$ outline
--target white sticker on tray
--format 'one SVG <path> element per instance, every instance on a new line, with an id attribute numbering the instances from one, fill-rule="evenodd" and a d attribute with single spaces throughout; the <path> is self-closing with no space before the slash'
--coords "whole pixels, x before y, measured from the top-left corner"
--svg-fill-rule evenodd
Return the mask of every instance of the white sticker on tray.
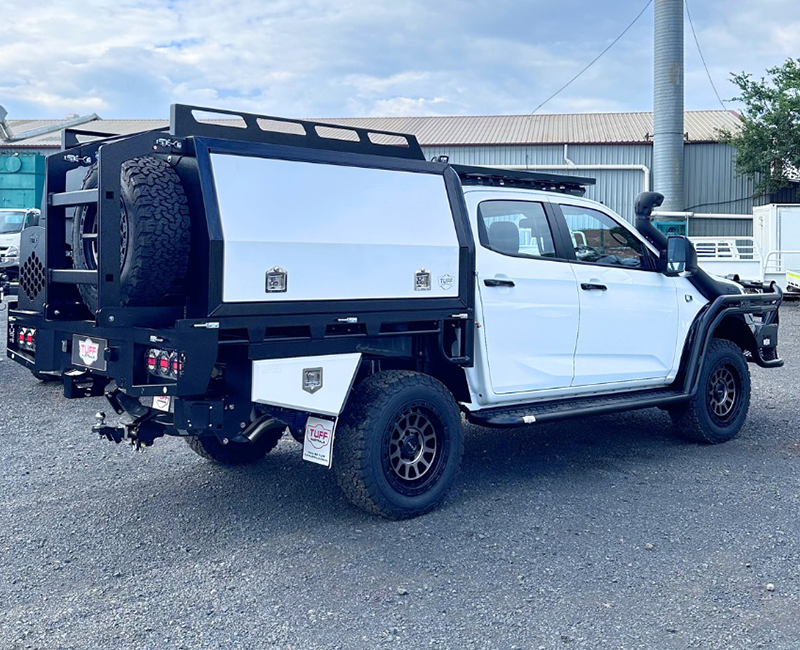
<path id="1" fill-rule="evenodd" d="M 165 396 L 161 395 L 153 397 L 153 402 L 152 407 L 157 410 L 165 412 L 169 412 L 171 405 L 171 396 Z"/>
<path id="2" fill-rule="evenodd" d="M 305 431 L 303 449 L 303 459 L 310 462 L 322 465 L 330 468 L 332 463 L 332 450 L 335 431 L 336 421 L 332 420 L 314 417 L 309 417 L 306 424 Z"/>

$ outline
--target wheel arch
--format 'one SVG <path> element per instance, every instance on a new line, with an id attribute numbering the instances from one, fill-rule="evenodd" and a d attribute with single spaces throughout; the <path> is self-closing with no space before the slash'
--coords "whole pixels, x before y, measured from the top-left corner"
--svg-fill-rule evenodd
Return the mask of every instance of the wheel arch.
<path id="1" fill-rule="evenodd" d="M 729 314 L 724 316 L 711 333 L 711 337 L 728 340 L 734 343 L 743 351 L 754 353 L 755 351 L 756 342 L 752 331 L 741 314 L 733 315 Z"/>

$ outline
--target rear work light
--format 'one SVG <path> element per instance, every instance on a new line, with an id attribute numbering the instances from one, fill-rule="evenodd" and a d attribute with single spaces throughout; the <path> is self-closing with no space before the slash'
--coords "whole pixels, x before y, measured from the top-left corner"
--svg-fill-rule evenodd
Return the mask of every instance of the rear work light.
<path id="1" fill-rule="evenodd" d="M 185 355 L 176 351 L 161 349 L 151 348 L 146 351 L 145 360 L 148 373 L 156 377 L 167 379 L 176 380 L 182 375 L 185 361 Z"/>

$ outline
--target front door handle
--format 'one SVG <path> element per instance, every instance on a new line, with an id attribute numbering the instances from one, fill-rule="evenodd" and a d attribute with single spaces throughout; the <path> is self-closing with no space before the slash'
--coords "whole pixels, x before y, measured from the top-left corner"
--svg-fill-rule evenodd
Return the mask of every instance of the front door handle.
<path id="1" fill-rule="evenodd" d="M 591 283 L 581 283 L 581 289 L 588 291 L 594 291 L 592 290 L 602 291 L 607 291 L 607 286 L 603 284 Z"/>
<path id="2" fill-rule="evenodd" d="M 515 285 L 514 281 L 509 279 L 488 278 L 483 280 L 486 287 L 514 287 Z"/>

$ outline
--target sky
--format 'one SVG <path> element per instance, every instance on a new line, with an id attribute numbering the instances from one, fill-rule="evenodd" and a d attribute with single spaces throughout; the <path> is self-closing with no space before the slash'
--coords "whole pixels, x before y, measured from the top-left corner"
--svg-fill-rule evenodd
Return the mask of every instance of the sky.
<path id="1" fill-rule="evenodd" d="M 94 112 L 105 118 L 166 118 L 171 103 L 179 102 L 291 117 L 524 114 L 530 112 L 600 53 L 645 6 L 644 0 L 183 0 L 2 0 L 0 7 L 0 101 L 12 119 L 55 118 Z M 800 0 L 687 0 L 705 57 L 723 100 L 735 97 L 736 89 L 729 81 L 731 72 L 749 71 L 759 78 L 767 68 L 800 55 Z M 570 87 L 540 109 L 539 113 L 643 111 L 652 110 L 652 44 L 653 6 L 613 48 Z M 720 109 L 703 68 L 686 21 L 686 109 Z"/>

